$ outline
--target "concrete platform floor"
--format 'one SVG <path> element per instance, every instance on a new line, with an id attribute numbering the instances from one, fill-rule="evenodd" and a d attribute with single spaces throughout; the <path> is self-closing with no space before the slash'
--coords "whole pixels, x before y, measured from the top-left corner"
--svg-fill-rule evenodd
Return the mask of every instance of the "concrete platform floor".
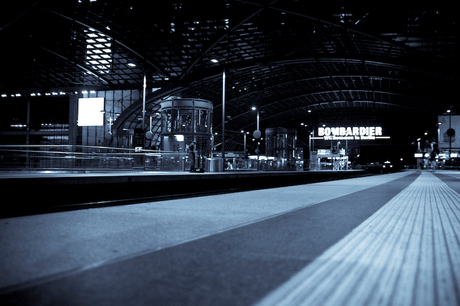
<path id="1" fill-rule="evenodd" d="M 460 172 L 447 171 L 427 172 L 408 171 L 400 173 L 221 195 L 20 217 L 0 219 L 0 303 L 15 305 L 253 305 L 299 305 L 458 305 L 460 301 Z"/>

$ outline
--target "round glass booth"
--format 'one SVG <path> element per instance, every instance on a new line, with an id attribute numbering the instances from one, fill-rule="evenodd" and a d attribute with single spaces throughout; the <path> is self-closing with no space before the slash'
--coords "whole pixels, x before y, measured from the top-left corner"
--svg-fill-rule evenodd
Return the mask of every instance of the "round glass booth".
<path id="1" fill-rule="evenodd" d="M 291 129 L 280 127 L 276 128 L 266 128 L 265 133 L 265 149 L 267 158 L 270 160 L 269 169 L 286 170 L 293 170 L 297 168 L 296 161 L 299 154 L 297 151 L 297 132 L 295 129 Z"/>
<path id="2" fill-rule="evenodd" d="M 162 150 L 166 151 L 182 153 L 187 153 L 188 146 L 195 140 L 196 144 L 196 159 L 197 166 L 204 168 L 206 164 L 206 159 L 211 156 L 212 144 L 213 139 L 212 134 L 212 116 L 213 106 L 211 102 L 203 99 L 181 98 L 169 100 L 161 102 L 161 114 L 162 118 L 161 139 Z"/>

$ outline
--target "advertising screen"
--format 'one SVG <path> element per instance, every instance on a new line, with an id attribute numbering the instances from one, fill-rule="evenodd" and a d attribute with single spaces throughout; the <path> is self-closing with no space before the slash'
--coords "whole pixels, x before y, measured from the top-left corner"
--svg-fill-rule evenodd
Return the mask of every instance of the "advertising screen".
<path id="1" fill-rule="evenodd" d="M 104 126 L 104 98 L 80 98 L 78 102 L 78 126 Z"/>

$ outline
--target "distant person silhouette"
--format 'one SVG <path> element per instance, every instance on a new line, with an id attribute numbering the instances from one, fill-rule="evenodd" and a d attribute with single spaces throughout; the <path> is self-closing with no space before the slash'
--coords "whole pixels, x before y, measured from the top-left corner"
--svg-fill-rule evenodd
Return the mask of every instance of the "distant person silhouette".
<path id="1" fill-rule="evenodd" d="M 190 173 L 191 172 L 195 171 L 195 157 L 196 143 L 197 142 L 193 141 L 192 142 L 189 146 L 189 157 L 191 161 Z"/>

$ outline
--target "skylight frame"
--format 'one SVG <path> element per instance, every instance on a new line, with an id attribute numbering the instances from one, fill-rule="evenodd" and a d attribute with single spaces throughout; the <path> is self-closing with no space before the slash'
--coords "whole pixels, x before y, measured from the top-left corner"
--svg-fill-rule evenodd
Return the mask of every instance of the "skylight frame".
<path id="1" fill-rule="evenodd" d="M 111 72 L 113 63 L 113 40 L 111 37 L 99 32 L 92 28 L 84 29 L 86 44 L 85 65 L 89 66 L 91 70 L 101 74 L 107 74 Z"/>

